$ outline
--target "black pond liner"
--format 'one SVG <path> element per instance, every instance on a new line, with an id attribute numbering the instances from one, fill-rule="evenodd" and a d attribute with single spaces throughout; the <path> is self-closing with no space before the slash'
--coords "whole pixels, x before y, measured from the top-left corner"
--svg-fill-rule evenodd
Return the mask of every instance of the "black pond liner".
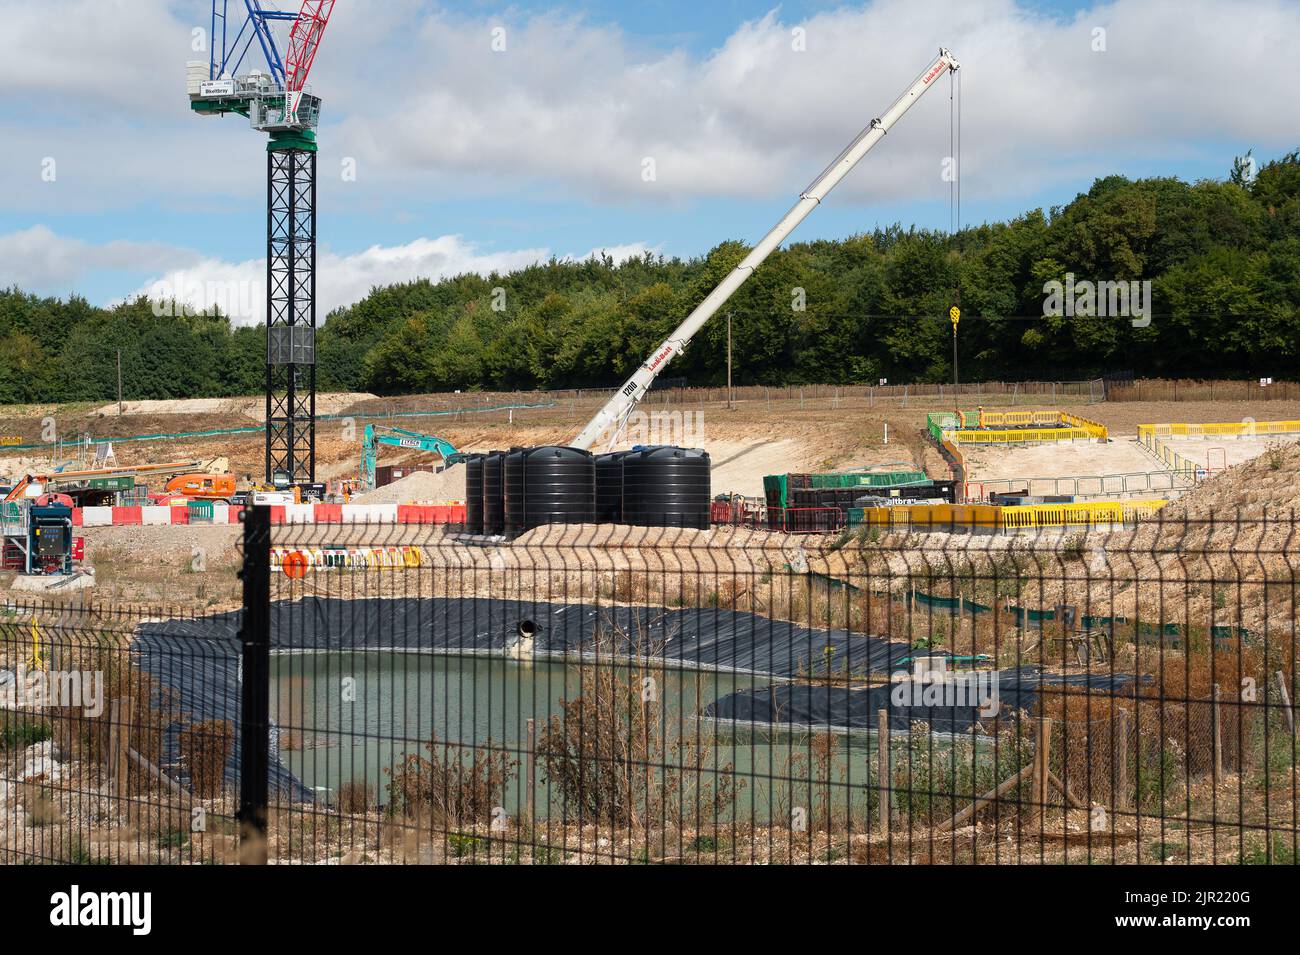
<path id="1" fill-rule="evenodd" d="M 538 631 L 534 639 L 535 655 L 600 652 L 603 658 L 645 647 L 656 657 L 685 668 L 742 672 L 784 678 L 830 672 L 862 675 L 906 669 L 917 656 L 950 656 L 943 652 L 915 651 L 905 644 L 837 629 L 812 628 L 738 611 L 713 608 L 676 609 L 482 598 L 380 598 L 348 599 L 313 596 L 270 604 L 272 651 L 421 651 L 433 653 L 500 654 L 515 640 L 520 621 L 534 620 Z M 173 696 L 176 707 L 194 721 L 223 719 L 236 728 L 236 744 L 226 766 L 226 780 L 237 787 L 239 758 L 239 611 L 197 618 L 143 623 L 137 630 L 131 649 L 137 664 Z M 272 732 L 270 790 L 281 799 L 311 801 L 314 794 L 280 763 Z M 171 724 L 164 736 L 164 762 L 177 764 L 180 723 Z M 709 705 L 740 713 L 745 704 L 734 694 Z M 821 712 L 812 688 L 805 687 L 810 715 Z M 838 714 L 833 693 L 827 695 L 826 715 Z M 743 719 L 759 719 L 760 707 L 754 702 Z M 844 712 L 856 713 L 858 704 L 844 701 Z M 780 705 L 783 723 L 790 710 Z"/>
<path id="2" fill-rule="evenodd" d="M 701 715 L 707 719 L 771 725 L 776 728 L 867 730 L 876 729 L 879 709 L 887 710 L 890 729 L 908 730 L 914 721 L 925 722 L 934 733 L 969 733 L 981 717 L 975 705 L 899 706 L 893 697 L 895 685 L 876 685 L 868 687 L 797 683 L 748 688 L 729 694 L 706 706 Z M 998 716 L 1006 718 L 1021 710 L 1032 711 L 1042 687 L 1072 687 L 1082 692 L 1095 692 L 1100 696 L 1120 693 L 1134 681 L 1131 674 L 1045 674 L 1037 664 L 979 675 L 997 683 Z M 956 673 L 957 679 L 965 679 L 968 673 Z"/>

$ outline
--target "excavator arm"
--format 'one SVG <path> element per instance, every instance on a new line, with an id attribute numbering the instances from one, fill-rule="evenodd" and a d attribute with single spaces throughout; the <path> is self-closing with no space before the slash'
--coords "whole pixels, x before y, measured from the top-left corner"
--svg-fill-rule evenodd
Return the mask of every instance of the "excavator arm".
<path id="1" fill-rule="evenodd" d="M 373 489 L 375 482 L 375 471 L 378 446 L 382 445 L 430 452 L 440 455 L 447 465 L 457 463 L 465 457 L 449 442 L 437 436 L 426 435 L 390 426 L 367 425 L 364 432 L 362 454 L 362 484 L 365 489 Z"/>

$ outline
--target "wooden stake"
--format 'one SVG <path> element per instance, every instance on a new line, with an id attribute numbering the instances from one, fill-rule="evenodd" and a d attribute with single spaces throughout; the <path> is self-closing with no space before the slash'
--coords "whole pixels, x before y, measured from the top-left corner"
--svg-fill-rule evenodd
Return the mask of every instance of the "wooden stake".
<path id="1" fill-rule="evenodd" d="M 528 718 L 527 723 L 527 810 L 530 827 L 535 828 L 535 785 L 536 781 L 535 760 L 535 722 L 534 718 Z"/>
<path id="2" fill-rule="evenodd" d="M 877 713 L 878 745 L 878 765 L 879 815 L 882 834 L 889 836 L 891 829 L 890 752 L 890 731 L 887 709 L 881 708 Z"/>
<path id="3" fill-rule="evenodd" d="M 960 825 L 975 814 L 983 806 L 999 798 L 1011 789 L 1023 782 L 1036 769 L 1036 762 L 1031 762 L 1009 778 L 987 793 L 979 797 L 970 805 L 956 814 L 938 827 L 939 831 L 947 831 Z"/>
<path id="4" fill-rule="evenodd" d="M 114 796 L 118 798 L 122 797 L 122 780 L 125 769 L 121 759 L 122 754 L 119 742 L 119 728 L 121 720 L 121 706 L 119 700 L 113 699 L 110 705 L 110 721 L 108 735 L 107 765 L 110 783 L 110 789 Z"/>
<path id="5" fill-rule="evenodd" d="M 1280 669 L 1276 673 L 1276 679 L 1280 693 L 1282 704 L 1282 710 L 1284 715 L 1290 732 L 1295 735 L 1295 718 L 1284 673 Z"/>
<path id="6" fill-rule="evenodd" d="M 128 697 L 120 701 L 120 709 L 121 723 L 119 724 L 117 741 L 118 745 L 118 765 L 120 769 L 120 776 L 118 782 L 119 790 L 118 794 L 120 798 L 128 798 L 130 794 L 129 778 L 130 774 L 129 755 L 130 751 L 131 729 L 133 718 L 132 700 Z"/>
<path id="7" fill-rule="evenodd" d="M 1214 770 L 1214 782 L 1217 784 L 1223 773 L 1220 702 L 1220 692 L 1219 683 L 1214 683 L 1212 690 L 1212 739 Z"/>
<path id="8" fill-rule="evenodd" d="M 1050 734 L 1051 721 L 1045 717 L 1040 717 L 1036 727 L 1037 735 L 1035 750 L 1033 800 L 1035 804 L 1034 813 L 1041 813 L 1045 811 L 1049 786 Z"/>
<path id="9" fill-rule="evenodd" d="M 1113 794 L 1113 802 L 1117 805 L 1128 806 L 1128 770 L 1127 763 L 1129 716 L 1127 710 L 1120 709 L 1116 712 L 1118 725 L 1114 730 L 1117 736 L 1113 743 L 1115 766 L 1115 785 Z"/>
<path id="10" fill-rule="evenodd" d="M 1057 789 L 1072 807 L 1080 809 L 1086 809 L 1087 805 L 1073 794 L 1068 785 L 1048 769 L 1048 779 L 1051 785 Z"/>
<path id="11" fill-rule="evenodd" d="M 127 747 L 126 756 L 130 762 L 134 764 L 174 794 L 185 797 L 189 795 L 181 785 L 167 775 L 151 761 L 131 748 Z"/>

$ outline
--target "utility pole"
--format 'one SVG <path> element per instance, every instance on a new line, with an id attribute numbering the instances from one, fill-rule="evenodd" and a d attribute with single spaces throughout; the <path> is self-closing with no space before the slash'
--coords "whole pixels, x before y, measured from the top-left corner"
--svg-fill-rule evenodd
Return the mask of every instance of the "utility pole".
<path id="1" fill-rule="evenodd" d="M 727 378 L 728 410 L 734 410 L 734 399 L 732 385 L 732 313 L 730 309 L 727 314 Z"/>
<path id="2" fill-rule="evenodd" d="M 123 412 L 122 386 L 121 371 L 121 352 L 119 348 L 116 353 L 117 357 L 117 393 L 119 409 L 119 416 L 122 416 Z"/>
<path id="3" fill-rule="evenodd" d="M 948 310 L 952 326 L 953 362 L 953 379 L 955 408 L 960 408 L 960 401 L 958 395 L 959 378 L 958 373 L 958 325 L 960 317 L 960 309 L 954 305 Z M 959 425 L 962 423 L 959 416 Z"/>

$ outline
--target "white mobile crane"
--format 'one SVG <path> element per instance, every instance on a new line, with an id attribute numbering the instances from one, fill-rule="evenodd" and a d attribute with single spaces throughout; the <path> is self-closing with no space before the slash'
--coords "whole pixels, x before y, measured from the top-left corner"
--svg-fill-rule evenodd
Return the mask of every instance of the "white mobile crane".
<path id="1" fill-rule="evenodd" d="M 757 268 L 830 191 L 885 135 L 897 121 L 941 75 L 957 71 L 961 66 L 949 50 L 940 47 L 939 54 L 882 116 L 873 120 L 801 194 L 797 202 L 775 226 L 648 358 L 570 443 L 572 447 L 589 450 L 604 433 L 610 432 L 608 446 L 612 448 L 625 426 L 629 416 L 655 379 L 675 356 L 685 349 L 691 339 Z"/>

